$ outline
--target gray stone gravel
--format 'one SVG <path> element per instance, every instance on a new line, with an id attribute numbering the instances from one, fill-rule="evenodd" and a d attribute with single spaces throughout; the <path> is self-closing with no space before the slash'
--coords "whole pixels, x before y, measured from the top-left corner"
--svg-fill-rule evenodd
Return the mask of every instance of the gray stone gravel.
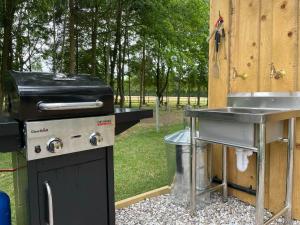
<path id="1" fill-rule="evenodd" d="M 255 224 L 254 220 L 255 208 L 248 204 L 244 203 L 233 197 L 229 197 L 228 202 L 224 204 L 219 193 L 213 193 L 211 199 L 211 203 L 206 205 L 204 208 L 197 210 L 197 214 L 194 218 L 190 216 L 186 207 L 176 204 L 172 196 L 168 195 L 165 195 L 150 199 L 148 199 L 133 205 L 127 208 L 116 210 L 116 224 L 119 225 L 201 225 L 219 225 L 223 224 L 230 225 L 246 225 Z M 279 225 L 284 224 L 284 219 L 280 217 L 277 221 L 272 223 L 274 225 Z M 294 221 L 292 225 L 300 225 L 300 221 Z M 266 212 L 266 219 L 272 215 L 268 212 Z"/>

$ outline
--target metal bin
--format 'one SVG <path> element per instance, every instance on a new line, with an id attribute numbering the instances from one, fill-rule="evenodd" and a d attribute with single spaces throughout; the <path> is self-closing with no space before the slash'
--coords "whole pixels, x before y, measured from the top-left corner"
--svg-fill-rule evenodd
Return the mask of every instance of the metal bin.
<path id="1" fill-rule="evenodd" d="M 190 162 L 191 157 L 190 150 L 190 128 L 185 129 L 177 132 L 166 136 L 164 139 L 167 146 L 167 157 L 168 179 L 168 183 L 172 189 L 171 193 L 173 196 L 175 201 L 184 205 L 188 205 L 190 201 Z M 210 180 L 209 163 L 209 153 L 207 147 L 207 143 L 201 141 L 197 148 L 197 187 L 198 191 L 204 190 L 206 188 L 210 185 Z M 203 203 L 208 202 L 210 198 L 209 194 L 200 196 L 197 202 L 200 207 Z"/>

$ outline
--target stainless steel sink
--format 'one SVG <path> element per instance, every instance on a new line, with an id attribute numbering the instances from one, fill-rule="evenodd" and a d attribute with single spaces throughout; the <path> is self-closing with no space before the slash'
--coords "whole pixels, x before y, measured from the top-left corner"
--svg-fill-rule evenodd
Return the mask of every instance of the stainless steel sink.
<path id="1" fill-rule="evenodd" d="M 283 120 L 293 117 L 296 115 L 294 110 L 270 109 L 251 108 L 227 107 L 226 108 L 210 109 L 187 111 L 185 115 L 192 117 L 197 117 L 199 120 L 199 139 L 208 140 L 215 143 L 224 143 L 228 145 L 243 148 L 256 149 L 258 142 L 258 136 L 256 132 L 258 124 L 262 123 L 266 123 L 266 142 L 269 143 L 279 140 L 283 137 Z"/>
<path id="2" fill-rule="evenodd" d="M 270 143 L 279 140 L 283 138 L 283 132 L 284 122 L 282 121 L 295 117 L 300 117 L 300 110 L 296 109 L 294 105 L 284 104 L 285 102 L 288 103 L 287 97 L 278 100 L 278 95 L 271 97 L 269 92 L 267 96 L 260 94 L 259 97 L 255 96 L 249 97 L 248 95 L 243 102 L 242 100 L 244 94 L 238 98 L 234 94 L 234 99 L 230 99 L 230 95 L 228 101 L 231 105 L 223 108 L 190 110 L 186 112 L 186 116 L 199 118 L 199 139 L 204 139 L 216 143 L 221 142 L 231 146 L 242 147 L 253 149 L 255 149 L 258 143 L 257 126 L 262 123 L 266 125 L 266 143 Z M 246 107 L 245 102 L 253 107 Z M 281 108 L 277 108 L 280 101 Z M 233 101 L 236 97 L 239 101 Z M 295 96 L 292 97 L 295 101 Z M 272 105 L 272 102 L 277 104 Z M 267 106 L 267 108 L 261 106 Z"/>
<path id="3" fill-rule="evenodd" d="M 228 107 L 213 109 L 186 110 L 185 115 L 191 118 L 191 201 L 191 213 L 195 213 L 196 189 L 196 147 L 199 140 L 210 143 L 217 143 L 223 145 L 223 182 L 215 187 L 209 188 L 205 191 L 213 191 L 219 188 L 223 189 L 224 200 L 226 201 L 227 197 L 227 147 L 232 147 L 244 149 L 250 149 L 257 152 L 257 169 L 256 202 L 256 225 L 269 224 L 277 218 L 285 214 L 288 221 L 291 222 L 291 213 L 293 165 L 293 154 L 295 142 L 295 126 L 296 118 L 300 116 L 300 93 L 273 93 L 266 92 L 262 93 L 241 93 L 233 94 L 228 96 Z M 266 222 L 264 222 L 264 209 L 265 157 L 265 144 L 283 139 L 288 142 L 287 185 L 285 207 Z M 288 138 L 284 134 L 284 121 L 288 119 Z"/>
<path id="4" fill-rule="evenodd" d="M 291 109 L 260 108 L 246 107 L 224 107 L 226 108 L 208 109 L 203 109 L 188 111 L 186 113 L 187 116 L 192 116 L 204 119 L 209 119 L 229 121 L 234 121 L 248 123 L 257 123 L 255 124 L 263 123 L 271 121 L 278 121 L 287 119 L 299 115 L 299 110 Z"/>

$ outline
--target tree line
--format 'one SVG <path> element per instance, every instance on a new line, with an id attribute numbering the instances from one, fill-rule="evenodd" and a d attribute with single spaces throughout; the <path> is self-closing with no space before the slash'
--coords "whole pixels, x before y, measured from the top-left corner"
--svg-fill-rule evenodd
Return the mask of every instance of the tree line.
<path id="1" fill-rule="evenodd" d="M 184 91 L 190 96 L 195 92 L 200 98 L 200 93 L 205 92 L 207 87 L 208 44 L 206 40 L 208 34 L 209 0 L 69 0 L 0 0 L 0 99 L 3 101 L 4 85 L 8 70 L 29 71 L 41 71 L 46 69 L 56 73 L 76 74 L 83 73 L 98 76 L 109 84 L 115 91 L 115 103 L 124 106 L 124 96 L 129 96 L 129 106 L 131 107 L 131 93 L 138 93 L 140 97 L 140 106 L 144 105 L 146 92 L 154 93 L 163 104 L 164 96 L 177 95 L 177 104 L 180 105 L 180 97 Z"/>

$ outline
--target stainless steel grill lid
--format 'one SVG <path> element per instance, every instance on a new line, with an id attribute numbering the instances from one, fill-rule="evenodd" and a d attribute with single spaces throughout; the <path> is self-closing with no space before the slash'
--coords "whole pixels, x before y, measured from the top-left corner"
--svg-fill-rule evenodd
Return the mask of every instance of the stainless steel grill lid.
<path id="1" fill-rule="evenodd" d="M 101 81 L 98 77 L 87 75 L 78 75 L 70 77 L 63 75 L 57 76 L 51 73 L 35 73 L 17 72 L 11 71 L 9 74 L 9 81 L 6 87 L 9 98 L 9 111 L 13 117 L 22 121 L 61 118 L 68 118 L 92 116 L 114 114 L 113 97 L 113 93 L 112 89 Z"/>

